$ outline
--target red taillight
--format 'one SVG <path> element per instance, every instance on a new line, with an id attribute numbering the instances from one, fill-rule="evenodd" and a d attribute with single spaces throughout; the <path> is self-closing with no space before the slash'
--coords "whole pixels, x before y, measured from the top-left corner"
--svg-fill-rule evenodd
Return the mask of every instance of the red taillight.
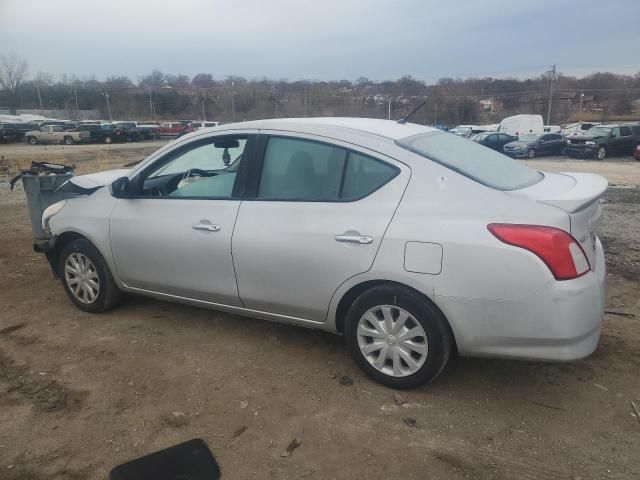
<path id="1" fill-rule="evenodd" d="M 496 238 L 505 243 L 528 250 L 538 256 L 549 268 L 557 280 L 567 280 L 576 278 L 588 272 L 590 268 L 588 260 L 581 246 L 570 234 L 560 229 L 545 226 L 510 224 L 489 224 L 487 228 Z"/>

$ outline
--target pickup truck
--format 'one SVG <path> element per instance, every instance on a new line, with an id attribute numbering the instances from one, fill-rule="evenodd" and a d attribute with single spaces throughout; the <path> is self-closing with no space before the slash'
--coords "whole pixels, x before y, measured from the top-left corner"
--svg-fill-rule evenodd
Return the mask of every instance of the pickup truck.
<path id="1" fill-rule="evenodd" d="M 0 123 L 0 142 L 23 141 L 25 136 L 26 132 L 39 128 L 38 124 L 28 123 Z"/>
<path id="2" fill-rule="evenodd" d="M 89 138 L 89 132 L 70 131 L 64 130 L 63 126 L 55 125 L 49 125 L 45 126 L 41 126 L 39 130 L 32 130 L 25 133 L 25 138 L 27 142 L 33 145 L 40 143 L 63 143 L 66 145 L 72 145 L 75 143 L 83 142 Z"/>

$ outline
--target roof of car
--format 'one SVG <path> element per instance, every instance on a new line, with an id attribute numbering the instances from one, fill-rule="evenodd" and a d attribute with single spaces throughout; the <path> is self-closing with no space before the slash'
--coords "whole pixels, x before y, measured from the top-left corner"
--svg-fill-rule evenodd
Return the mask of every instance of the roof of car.
<path id="1" fill-rule="evenodd" d="M 351 117 L 316 117 L 312 118 L 292 118 L 259 120 L 251 121 L 235 124 L 239 127 L 246 128 L 284 130 L 297 130 L 306 126 L 313 127 L 332 127 L 340 129 L 347 129 L 359 131 L 395 140 L 422 133 L 433 132 L 440 132 L 440 130 L 430 127 L 408 122 L 403 124 L 397 122 L 393 120 Z M 224 125 L 228 128 L 231 125 Z"/>

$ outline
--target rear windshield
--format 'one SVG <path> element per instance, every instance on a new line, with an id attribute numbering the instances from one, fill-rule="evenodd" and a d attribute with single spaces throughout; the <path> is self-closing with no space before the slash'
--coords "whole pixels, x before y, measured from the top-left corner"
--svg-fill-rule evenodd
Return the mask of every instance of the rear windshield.
<path id="1" fill-rule="evenodd" d="M 429 132 L 404 138 L 396 141 L 397 145 L 436 162 L 486 186 L 503 191 L 520 189 L 534 184 L 544 179 L 542 174 L 513 159 L 477 143 L 443 132 Z"/>

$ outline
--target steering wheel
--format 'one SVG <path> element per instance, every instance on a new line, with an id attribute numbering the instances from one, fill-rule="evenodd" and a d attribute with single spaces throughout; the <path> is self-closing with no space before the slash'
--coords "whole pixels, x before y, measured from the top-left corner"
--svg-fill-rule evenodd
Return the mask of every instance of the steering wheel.
<path id="1" fill-rule="evenodd" d="M 182 174 L 177 174 L 166 183 L 164 187 L 164 191 L 160 196 L 168 195 L 172 192 L 178 188 L 178 186 L 183 179 L 193 177 L 210 177 L 215 175 L 208 172 L 204 170 L 197 168 L 193 168 Z"/>

